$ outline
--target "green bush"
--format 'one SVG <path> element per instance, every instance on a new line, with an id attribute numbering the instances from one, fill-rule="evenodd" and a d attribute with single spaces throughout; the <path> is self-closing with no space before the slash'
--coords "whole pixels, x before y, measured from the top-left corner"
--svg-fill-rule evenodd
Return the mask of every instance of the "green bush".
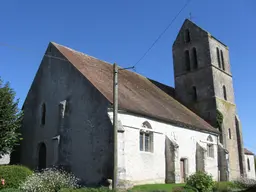
<path id="1" fill-rule="evenodd" d="M 256 180 L 252 179 L 244 178 L 246 177 L 242 177 L 236 181 L 235 182 L 236 186 L 237 186 L 242 189 L 246 189 L 252 187 L 256 185 Z"/>
<path id="2" fill-rule="evenodd" d="M 214 186 L 214 182 L 213 181 L 212 176 L 209 175 L 204 172 L 199 171 L 192 175 L 188 177 L 187 181 L 187 185 L 185 186 L 189 186 L 198 190 L 198 192 L 212 192 Z"/>
<path id="3" fill-rule="evenodd" d="M 18 189 L 12 188 L 7 188 L 0 190 L 0 192 L 22 192 Z"/>
<path id="4" fill-rule="evenodd" d="M 74 189 L 78 187 L 78 179 L 73 176 L 73 175 L 61 170 L 59 170 L 52 168 L 54 169 L 47 169 L 42 172 L 38 172 L 33 174 L 27 178 L 25 182 L 21 184 L 20 189 L 25 192 L 54 192 L 58 191 L 63 188 L 74 188 Z"/>
<path id="5" fill-rule="evenodd" d="M 64 188 L 59 191 L 61 192 L 111 192 L 113 191 L 107 188 L 103 188 L 103 187 L 101 188 L 84 188 L 76 189 Z"/>
<path id="6" fill-rule="evenodd" d="M 0 185 L 0 189 L 7 188 L 18 188 L 21 183 L 24 182 L 27 177 L 33 173 L 31 170 L 26 167 L 17 165 L 1 165 L 0 168 L 0 177 L 4 179 L 5 181 L 5 185 Z"/>
<path id="7" fill-rule="evenodd" d="M 231 182 L 215 182 L 213 189 L 214 192 L 229 192 L 233 190 L 233 189 L 237 189 L 239 188 L 235 183 Z"/>

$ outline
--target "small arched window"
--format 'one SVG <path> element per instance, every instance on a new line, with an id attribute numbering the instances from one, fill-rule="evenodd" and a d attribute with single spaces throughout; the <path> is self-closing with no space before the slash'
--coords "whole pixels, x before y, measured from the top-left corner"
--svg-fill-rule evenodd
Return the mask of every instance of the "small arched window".
<path id="1" fill-rule="evenodd" d="M 223 85 L 223 96 L 225 100 L 227 100 L 227 96 L 226 89 L 225 85 Z"/>
<path id="2" fill-rule="evenodd" d="M 46 107 L 45 103 L 42 104 L 41 113 L 41 125 L 45 125 L 46 115 Z"/>
<path id="3" fill-rule="evenodd" d="M 195 86 L 192 87 L 193 91 L 193 100 L 196 101 L 197 101 L 197 90 Z"/>
<path id="4" fill-rule="evenodd" d="M 188 29 L 186 29 L 184 33 L 184 37 L 185 43 L 186 43 L 190 42 L 191 38 L 190 37 L 190 33 Z"/>
<path id="5" fill-rule="evenodd" d="M 153 152 L 153 135 L 152 128 L 149 122 L 147 121 L 146 121 L 142 123 L 142 128 L 144 128 L 140 130 L 140 151 Z"/>
<path id="6" fill-rule="evenodd" d="M 248 171 L 252 170 L 250 168 L 250 161 L 248 157 L 247 159 L 247 163 Z"/>
<path id="7" fill-rule="evenodd" d="M 221 58 L 222 64 L 222 68 L 225 72 L 225 64 L 223 55 L 223 51 L 221 49 Z"/>
<path id="8" fill-rule="evenodd" d="M 197 69 L 198 67 L 198 61 L 196 48 L 194 46 L 193 51 L 193 61 L 194 69 Z"/>
<path id="9" fill-rule="evenodd" d="M 191 70 L 190 63 L 190 57 L 189 52 L 187 49 L 185 52 L 185 60 L 186 70 L 189 71 Z"/>
<path id="10" fill-rule="evenodd" d="M 221 68 L 222 68 L 221 64 L 220 55 L 219 48 L 217 46 L 216 51 L 217 55 L 218 67 Z"/>
<path id="11" fill-rule="evenodd" d="M 214 146 L 212 137 L 209 135 L 207 139 L 207 156 L 210 157 L 214 158 Z"/>

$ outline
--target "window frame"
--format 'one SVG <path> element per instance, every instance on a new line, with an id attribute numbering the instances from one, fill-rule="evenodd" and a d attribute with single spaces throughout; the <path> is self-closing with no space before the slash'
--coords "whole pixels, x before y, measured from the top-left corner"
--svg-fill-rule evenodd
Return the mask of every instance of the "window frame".
<path id="1" fill-rule="evenodd" d="M 247 158 L 247 167 L 248 171 L 251 171 L 250 160 L 248 156 Z"/>
<path id="2" fill-rule="evenodd" d="M 189 29 L 186 29 L 184 32 L 184 42 L 186 43 L 190 43 L 191 41 L 191 37 Z"/>
<path id="3" fill-rule="evenodd" d="M 185 53 L 185 63 L 186 71 L 189 72 L 191 71 L 191 67 L 190 56 L 189 50 L 185 50 L 184 55 Z"/>
<path id="4" fill-rule="evenodd" d="M 140 130 L 139 137 L 139 149 L 141 152 L 145 152 L 152 153 L 154 152 L 154 144 L 153 139 L 154 141 L 153 137 L 154 137 L 151 125 L 150 124 L 148 121 L 145 121 L 142 125 L 143 129 Z"/>
<path id="5" fill-rule="evenodd" d="M 210 134 L 207 138 L 207 157 L 210 158 L 215 158 L 214 152 L 215 153 L 213 140 Z"/>
<path id="6" fill-rule="evenodd" d="M 43 127 L 45 125 L 46 121 L 46 104 L 44 103 L 42 103 L 41 108 L 41 120 L 40 118 L 41 121 L 40 123 Z"/>
<path id="7" fill-rule="evenodd" d="M 224 85 L 222 86 L 223 92 L 223 97 L 227 102 L 227 95 L 226 86 Z"/>
<path id="8" fill-rule="evenodd" d="M 195 47 L 192 48 L 193 60 L 193 69 L 198 69 L 198 62 L 197 51 Z"/>

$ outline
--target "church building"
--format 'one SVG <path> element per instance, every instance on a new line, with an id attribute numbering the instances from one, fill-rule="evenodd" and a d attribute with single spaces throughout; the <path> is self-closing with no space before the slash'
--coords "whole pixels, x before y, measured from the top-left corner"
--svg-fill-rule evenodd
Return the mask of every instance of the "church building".
<path id="1" fill-rule="evenodd" d="M 171 87 L 128 70 L 119 70 L 118 77 L 119 104 L 118 115 L 118 131 L 117 135 L 118 145 L 118 184 L 133 185 L 152 183 L 180 183 L 185 182 L 187 177 L 197 171 L 204 171 L 212 175 L 214 180 L 219 181 L 234 180 L 242 176 L 246 176 L 249 171 L 246 167 L 247 157 L 244 150 L 241 124 L 237 115 L 228 47 L 210 34 L 186 18 L 173 45 L 173 60 L 175 88 Z M 47 167 L 58 166 L 72 172 L 87 185 L 97 185 L 108 179 L 112 179 L 114 154 L 113 138 L 113 65 L 109 63 L 56 43 L 50 42 L 23 105 L 24 117 L 22 128 L 23 140 L 21 144 L 21 154 L 20 163 L 34 169 L 42 169 Z M 255 171 L 250 164 L 250 173 L 255 175 Z"/>

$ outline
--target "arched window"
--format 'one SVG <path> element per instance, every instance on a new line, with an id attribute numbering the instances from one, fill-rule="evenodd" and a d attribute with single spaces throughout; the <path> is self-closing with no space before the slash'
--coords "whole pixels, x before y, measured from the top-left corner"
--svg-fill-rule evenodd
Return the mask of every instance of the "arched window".
<path id="1" fill-rule="evenodd" d="M 223 96 L 225 100 L 227 100 L 227 96 L 226 89 L 225 85 L 223 85 Z"/>
<path id="2" fill-rule="evenodd" d="M 223 54 L 222 49 L 221 51 L 221 58 L 222 64 L 222 68 L 225 72 L 225 66 Z"/>
<path id="3" fill-rule="evenodd" d="M 42 109 L 41 114 L 41 125 L 45 125 L 46 115 L 46 106 L 44 102 L 42 105 L 41 111 Z"/>
<path id="4" fill-rule="evenodd" d="M 184 37 L 185 43 L 186 43 L 190 42 L 191 38 L 190 40 L 190 33 L 188 29 L 186 29 L 184 33 Z"/>
<path id="5" fill-rule="evenodd" d="M 194 69 L 197 69 L 198 68 L 198 64 L 197 53 L 195 46 L 193 49 L 193 61 Z"/>
<path id="6" fill-rule="evenodd" d="M 153 135 L 152 128 L 149 122 L 147 121 L 146 121 L 142 123 L 142 128 L 144 128 L 140 130 L 140 151 L 153 152 Z"/>
<path id="7" fill-rule="evenodd" d="M 197 101 L 197 90 L 195 86 L 192 87 L 193 91 L 193 100 L 196 101 Z"/>
<path id="8" fill-rule="evenodd" d="M 247 159 L 247 163 L 248 171 L 250 171 L 250 161 L 248 157 Z"/>
<path id="9" fill-rule="evenodd" d="M 189 71 L 191 70 L 190 63 L 190 59 L 189 52 L 187 49 L 185 52 L 185 60 L 186 70 Z"/>
<path id="10" fill-rule="evenodd" d="M 208 136 L 207 141 L 207 156 L 210 157 L 214 158 L 214 147 L 213 140 L 211 136 Z"/>
<path id="11" fill-rule="evenodd" d="M 219 68 L 223 68 L 221 66 L 220 54 L 218 46 L 216 49 L 218 63 Z"/>
<path id="12" fill-rule="evenodd" d="M 232 138 L 231 133 L 231 129 L 229 127 L 228 132 L 229 139 L 231 139 Z"/>

